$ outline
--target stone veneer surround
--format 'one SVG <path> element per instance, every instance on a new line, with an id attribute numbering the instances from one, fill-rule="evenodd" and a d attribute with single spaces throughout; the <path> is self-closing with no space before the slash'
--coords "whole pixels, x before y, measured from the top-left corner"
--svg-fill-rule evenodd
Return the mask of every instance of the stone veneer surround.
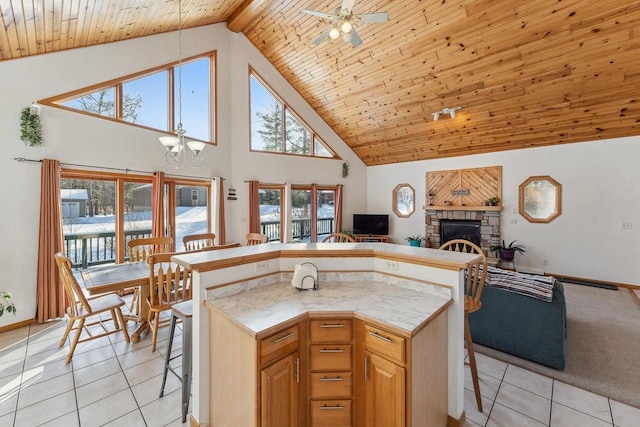
<path id="1" fill-rule="evenodd" d="M 491 257 L 490 247 L 500 243 L 500 211 L 486 211 L 481 209 L 476 211 L 462 210 L 449 210 L 427 209 L 425 212 L 425 234 L 427 241 L 427 246 L 430 241 L 433 248 L 437 248 L 441 246 L 440 231 L 440 219 L 459 220 L 477 220 L 481 221 L 481 247 L 484 251 L 486 256 Z"/>

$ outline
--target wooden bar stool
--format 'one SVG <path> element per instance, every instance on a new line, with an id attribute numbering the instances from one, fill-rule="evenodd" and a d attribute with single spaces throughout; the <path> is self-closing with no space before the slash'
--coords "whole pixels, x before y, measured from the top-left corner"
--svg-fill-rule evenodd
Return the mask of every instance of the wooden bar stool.
<path id="1" fill-rule="evenodd" d="M 161 389 L 159 397 L 163 397 L 168 370 L 179 378 L 182 384 L 182 422 L 185 423 L 189 405 L 192 367 L 192 321 L 193 307 L 192 300 L 188 300 L 174 305 L 171 310 L 170 330 L 170 334 L 166 352 L 164 371 Z M 173 340 L 177 320 L 181 320 L 183 325 L 182 362 L 182 371 L 180 376 L 170 365 L 170 362 L 181 355 L 171 356 Z"/>
<path id="2" fill-rule="evenodd" d="M 479 310 L 482 306 L 480 299 L 486 279 L 487 271 L 487 260 L 482 249 L 473 243 L 462 239 L 454 239 L 442 245 L 439 249 L 457 252 L 472 253 L 481 255 L 483 261 L 468 268 L 466 272 L 466 278 L 464 302 L 464 333 L 465 341 L 469 358 L 469 363 L 478 411 L 483 412 L 475 355 L 472 338 L 469 326 L 468 315 Z"/>

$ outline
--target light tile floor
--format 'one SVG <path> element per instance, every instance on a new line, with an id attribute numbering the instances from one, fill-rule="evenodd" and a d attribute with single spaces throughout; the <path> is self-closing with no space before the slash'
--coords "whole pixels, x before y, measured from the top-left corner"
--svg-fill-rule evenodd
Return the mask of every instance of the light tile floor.
<path id="1" fill-rule="evenodd" d="M 629 406 L 607 398 L 497 360 L 476 352 L 483 409 L 482 414 L 477 409 L 469 367 L 465 367 L 465 387 L 464 405 L 466 416 L 464 427 L 475 427 L 479 426 L 496 427 L 500 426 L 507 427 L 543 426 L 560 427 L 604 427 L 608 426 L 627 427 L 640 427 L 640 409 Z"/>
<path id="2" fill-rule="evenodd" d="M 58 343 L 64 331 L 65 321 L 55 321 L 40 325 L 34 325 L 0 334 L 0 427 L 10 426 L 27 427 L 42 425 L 51 426 L 182 426 L 180 407 L 180 381 L 169 373 L 164 398 L 158 398 L 168 334 L 168 328 L 161 329 L 157 352 L 150 352 L 150 338 L 145 336 L 140 343 L 126 345 L 120 333 L 78 345 L 71 364 L 65 365 L 64 360 L 68 350 L 68 344 L 58 349 Z M 480 383 L 484 412 L 477 412 L 469 369 L 465 368 L 465 408 L 467 419 L 465 427 L 490 426 L 518 427 L 524 426 L 582 427 L 599 426 L 640 427 L 640 410 L 477 353 Z M 174 344 L 175 353 L 181 353 L 181 332 L 178 328 Z M 181 365 L 178 357 L 174 366 Z M 133 331 L 134 325 L 129 323 L 129 329 Z"/>

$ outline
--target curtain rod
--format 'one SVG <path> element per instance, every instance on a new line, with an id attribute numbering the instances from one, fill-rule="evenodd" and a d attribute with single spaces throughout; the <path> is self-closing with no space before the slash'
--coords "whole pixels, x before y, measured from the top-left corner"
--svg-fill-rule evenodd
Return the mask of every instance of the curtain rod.
<path id="1" fill-rule="evenodd" d="M 117 171 L 128 173 L 135 173 L 154 174 L 154 172 L 137 170 L 131 169 L 118 168 L 102 166 L 88 165 L 68 163 L 62 163 L 61 161 L 60 165 L 79 167 Z M 210 178 L 206 177 L 166 174 L 166 176 L 171 177 L 183 178 L 204 179 L 210 179 L 215 180 L 215 177 Z M 17 157 L 13 159 L 19 162 L 27 162 L 42 163 L 42 159 L 29 159 L 22 157 Z"/>

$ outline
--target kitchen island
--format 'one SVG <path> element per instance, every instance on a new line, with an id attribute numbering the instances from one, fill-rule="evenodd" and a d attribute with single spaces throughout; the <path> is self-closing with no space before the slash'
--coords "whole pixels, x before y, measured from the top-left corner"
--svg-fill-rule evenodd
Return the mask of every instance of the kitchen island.
<path id="1" fill-rule="evenodd" d="M 272 244 L 176 256 L 174 260 L 194 270 L 194 300 L 202 302 L 194 305 L 194 371 L 192 424 L 204 425 L 267 425 L 273 411 L 264 408 L 281 410 L 282 398 L 272 399 L 272 394 L 286 391 L 290 405 L 284 408 L 294 414 L 290 425 L 361 425 L 365 417 L 392 417 L 396 426 L 421 426 L 427 414 L 436 414 L 442 425 L 460 422 L 463 405 L 463 339 L 462 294 L 464 269 L 480 260 L 478 256 L 380 243 L 349 243 L 345 244 Z M 291 276 L 294 265 L 311 261 L 319 270 L 319 290 L 299 292 L 291 287 Z M 341 388 L 326 388 L 327 383 L 346 384 Z M 290 382 L 293 377 L 297 381 L 296 392 Z M 385 399 L 391 390 L 395 399 Z M 343 331 L 331 336 L 327 331 Z"/>

